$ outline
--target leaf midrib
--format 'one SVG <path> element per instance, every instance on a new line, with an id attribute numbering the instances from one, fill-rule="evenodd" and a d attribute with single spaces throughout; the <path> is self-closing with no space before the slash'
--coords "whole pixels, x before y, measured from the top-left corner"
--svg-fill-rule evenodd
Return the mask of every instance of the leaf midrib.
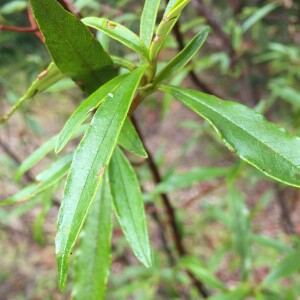
<path id="1" fill-rule="evenodd" d="M 125 186 L 124 176 L 122 172 L 120 167 L 118 166 L 121 166 L 122 162 L 121 163 L 119 157 L 117 157 L 118 164 L 117 165 L 118 170 L 120 175 L 120 179 L 123 190 L 124 192 L 125 190 L 126 198 L 126 203 L 128 208 L 130 212 L 131 219 L 133 220 L 134 218 L 134 214 L 131 209 L 130 203 L 128 201 L 129 197 L 128 192 Z M 144 252 L 144 248 L 142 246 L 141 240 L 139 235 L 137 235 L 138 237 L 138 243 L 142 252 L 144 256 L 144 258 L 147 258 L 147 254 Z M 133 225 L 136 233 L 139 232 L 135 223 L 136 222 L 132 222 Z M 127 163 L 126 160 L 125 163 Z"/>
<path id="2" fill-rule="evenodd" d="M 81 193 L 79 198 L 80 200 L 82 196 L 85 191 L 85 189 L 88 179 L 90 176 L 91 172 L 90 172 L 92 168 L 91 168 L 87 176 Z M 61 261 L 64 262 L 65 260 L 65 256 L 68 256 L 68 251 L 63 251 L 63 253 L 61 256 Z M 78 200 L 76 207 L 75 212 L 72 218 L 72 223 L 78 211 L 79 202 Z M 93 160 L 91 165 L 93 166 L 96 159 L 100 150 L 101 146 L 98 148 L 98 149 L 96 154 Z M 111 125 L 112 121 L 113 121 L 118 110 L 118 109 L 116 109 L 109 123 L 109 125 Z M 106 137 L 110 127 L 111 126 L 108 126 L 102 141 L 101 145 L 102 145 L 105 138 Z M 78 233 L 75 237 L 74 241 L 71 246 L 72 247 L 65 247 L 71 249 L 73 246 L 75 242 L 77 235 L 78 237 L 79 232 Z M 96 192 L 97 191 L 95 191 L 91 201 L 89 205 L 91 205 L 95 196 Z M 70 234 L 69 235 L 68 233 L 68 237 L 66 245 L 69 243 L 70 239 Z M 111 148 L 113 149 L 116 144 L 117 139 L 116 137 L 114 144 L 115 145 Z M 118 108 L 122 103 L 122 101 L 120 101 L 117 107 Z M 101 180 L 98 180 L 98 183 L 96 180 L 96 185 L 100 183 Z M 84 225 L 82 223 L 79 228 L 79 230 L 80 232 L 80 228 Z M 111 150 L 109 157 L 110 155 L 111 157 L 112 152 Z M 106 160 L 108 161 L 110 157 Z M 62 274 L 60 277 L 62 278 Z M 71 229 L 69 232 L 70 233 Z"/>
<path id="3" fill-rule="evenodd" d="M 68 35 L 66 36 L 62 35 L 60 30 L 57 30 L 57 34 L 64 40 L 68 43 L 71 48 L 71 52 L 72 50 L 80 59 L 84 64 L 97 79 L 98 80 L 102 80 L 101 77 L 102 76 L 98 77 L 99 75 L 92 67 L 83 57 L 77 50 L 70 41 Z M 56 22 L 56 19 L 52 17 L 52 14 L 49 14 L 49 16 L 54 24 L 56 24 L 59 29 L 60 25 L 60 23 Z M 74 21 L 73 15 L 67 12 L 65 12 L 71 15 L 72 19 L 73 23 Z M 105 66 L 111 65 L 109 64 L 103 64 L 103 68 Z M 45 42 L 47 45 L 46 40 L 48 40 L 50 39 L 45 37 Z M 109 56 L 106 59 L 110 60 Z M 83 23 L 81 24 L 84 26 L 85 26 Z M 53 29 L 53 26 L 50 27 Z M 79 22 L 81 22 L 80 19 Z M 89 35 L 91 34 L 89 33 L 88 33 Z M 74 76 L 73 74 L 72 76 Z M 103 51 L 104 53 L 104 50 Z M 111 63 L 112 65 L 112 62 Z"/>
<path id="4" fill-rule="evenodd" d="M 219 113 L 218 111 L 211 107 L 207 105 L 206 105 L 197 99 L 196 99 L 192 96 L 188 96 L 182 92 L 180 91 L 179 91 L 183 96 L 192 98 L 194 100 L 207 108 L 221 116 L 222 118 L 226 120 L 230 123 L 241 129 L 241 130 L 247 134 L 252 137 L 261 144 L 265 146 L 265 147 L 269 149 L 276 154 L 281 157 L 290 164 L 295 167 L 298 168 L 298 166 L 293 164 L 290 160 L 281 154 L 276 151 L 276 150 L 272 148 L 267 144 L 266 144 L 261 140 L 259 138 L 252 134 L 241 126 L 238 125 L 230 119 L 229 119 L 225 116 Z M 216 130 L 221 133 L 219 129 Z M 202 115 L 205 119 L 206 117 Z M 218 99 L 218 101 L 222 101 L 220 100 Z M 246 160 L 245 156 L 244 159 Z M 178 91 L 177 88 L 176 91 Z"/>

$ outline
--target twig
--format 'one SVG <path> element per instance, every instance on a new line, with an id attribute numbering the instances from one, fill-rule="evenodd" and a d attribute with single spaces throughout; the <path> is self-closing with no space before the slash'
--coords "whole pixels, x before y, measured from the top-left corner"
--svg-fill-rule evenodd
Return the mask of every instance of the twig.
<path id="1" fill-rule="evenodd" d="M 167 257 L 168 257 L 169 263 L 172 266 L 176 265 L 175 264 L 175 259 L 172 253 L 170 248 L 169 248 L 163 224 L 160 218 L 154 203 L 149 202 L 146 205 L 147 212 L 149 213 L 155 222 L 156 222 L 159 229 L 159 233 L 161 241 L 162 241 L 162 245 Z"/>
<path id="2" fill-rule="evenodd" d="M 5 25 L 0 24 L 0 30 L 5 31 L 22 32 L 34 33 L 38 31 L 40 30 L 36 27 L 21 27 Z"/>
<path id="3" fill-rule="evenodd" d="M 279 184 L 275 184 L 276 195 L 276 199 L 280 208 L 281 212 L 281 217 L 282 223 L 284 230 L 287 234 L 295 234 L 294 226 L 290 216 L 290 213 L 286 204 L 285 193 L 286 189 L 281 188 L 277 185 Z"/>
<path id="4" fill-rule="evenodd" d="M 187 252 L 183 244 L 182 238 L 177 224 L 176 219 L 175 210 L 172 205 L 168 195 L 165 193 L 161 193 L 160 196 L 161 196 L 164 208 L 168 217 L 168 223 L 172 231 L 172 234 L 176 249 L 180 257 L 186 256 Z M 148 155 L 147 161 L 155 183 L 158 184 L 162 182 L 162 179 L 153 157 L 150 151 L 145 143 L 143 143 L 146 151 Z M 187 273 L 191 279 L 194 285 L 200 293 L 204 298 L 208 298 L 209 294 L 202 282 L 196 279 L 194 275 L 191 272 L 187 271 Z M 142 133 L 136 120 L 134 116 L 132 116 L 131 119 L 142 141 L 144 140 Z"/>
<path id="5" fill-rule="evenodd" d="M 182 203 L 178 206 L 175 208 L 185 208 L 189 206 L 195 202 L 195 201 L 199 201 L 202 198 L 206 196 L 217 189 L 218 188 L 224 184 L 221 180 L 214 185 L 210 185 L 209 187 L 205 188 L 200 191 L 194 196 L 189 199 L 188 199 Z"/>

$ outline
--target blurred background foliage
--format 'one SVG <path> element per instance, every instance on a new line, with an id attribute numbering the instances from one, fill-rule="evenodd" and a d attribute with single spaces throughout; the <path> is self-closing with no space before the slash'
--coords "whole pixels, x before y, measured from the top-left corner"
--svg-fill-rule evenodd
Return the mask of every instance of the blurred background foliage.
<path id="1" fill-rule="evenodd" d="M 142 184 L 156 265 L 147 270 L 134 259 L 116 223 L 114 232 L 112 272 L 108 284 L 107 299 L 200 299 L 197 290 L 183 270 L 188 269 L 209 288 L 212 294 L 211 299 L 300 299 L 300 219 L 299 190 L 273 182 L 251 167 L 241 162 L 226 150 L 210 126 L 171 98 L 157 93 L 145 101 L 135 113 L 144 134 L 145 142 L 154 155 L 163 177 L 162 182 L 155 186 L 146 165 L 141 161 L 129 156 L 136 168 Z M 170 81 L 171 84 L 192 87 L 201 91 L 243 103 L 264 114 L 267 119 L 279 124 L 295 135 L 300 134 L 300 2 L 291 0 L 206 0 L 192 0 L 185 10 L 160 56 L 160 68 L 207 24 L 211 27 L 210 35 L 196 58 Z M 55 222 L 62 189 L 61 183 L 22 205 L 0 209 L 0 252 L 2 257 L 0 272 L 0 299 L 68 299 L 70 288 L 63 296 L 57 291 L 54 249 Z M 16 169 L 24 159 L 51 136 L 58 133 L 71 113 L 84 97 L 79 88 L 67 79 L 57 84 L 44 93 L 26 102 L 10 121 L 0 127 L 0 198 L 5 199 L 33 179 L 35 174 L 57 158 L 51 153 L 19 182 L 15 178 Z M 2 116 L 25 92 L 28 86 L 50 62 L 46 49 L 34 33 L 0 30 L 0 111 Z M 137 33 L 143 1 L 125 0 L 74 0 L 73 3 L 82 16 L 102 16 L 121 23 Z M 29 27 L 26 1 L 0 0 L 0 24 L 7 26 Z M 160 193 L 168 193 L 173 204 L 187 256 L 179 258 L 173 242 L 166 215 L 160 203 Z M 139 58 L 117 43 L 98 33 L 98 38 L 109 52 L 133 60 Z M 160 19 L 167 1 L 161 1 Z M 215 167 L 224 168 L 221 175 L 217 175 Z"/>

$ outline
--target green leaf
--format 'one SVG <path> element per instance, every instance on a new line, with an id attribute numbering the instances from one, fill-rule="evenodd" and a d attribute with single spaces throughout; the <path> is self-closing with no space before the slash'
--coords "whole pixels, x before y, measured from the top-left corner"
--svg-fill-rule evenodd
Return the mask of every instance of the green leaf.
<path id="1" fill-rule="evenodd" d="M 278 7 L 278 4 L 276 3 L 270 3 L 260 8 L 252 15 L 242 24 L 242 31 L 245 32 L 250 28 L 256 23 L 268 14 L 273 10 Z"/>
<path id="2" fill-rule="evenodd" d="M 178 87 L 162 86 L 161 90 L 170 93 L 198 114 L 210 122 L 219 134 L 227 147 L 238 155 L 244 160 L 254 166 L 267 175 L 279 181 L 293 186 L 300 187 L 300 138 L 291 136 L 276 125 L 269 122 L 261 115 L 249 108 L 237 103 L 221 100 L 213 96 L 202 93 L 192 90 L 185 89 Z"/>
<path id="3" fill-rule="evenodd" d="M 151 250 L 150 245 L 147 228 L 146 220 L 142 195 L 137 177 L 132 167 L 120 149 L 116 148 L 109 166 L 109 171 L 112 195 L 116 214 L 122 229 L 132 249 L 136 256 L 146 267 L 150 267 L 152 264 Z"/>
<path id="4" fill-rule="evenodd" d="M 294 106 L 298 109 L 300 108 L 300 91 L 297 90 L 291 87 L 287 86 L 277 85 L 279 84 L 275 83 L 271 85 L 272 92 L 278 97 L 279 97 Z"/>
<path id="5" fill-rule="evenodd" d="M 264 286 L 268 286 L 276 283 L 276 281 L 280 279 L 291 275 L 296 272 L 300 271 L 300 249 L 293 250 L 295 251 L 290 252 L 283 258 L 281 262 L 274 267 L 264 280 L 263 283 Z"/>
<path id="6" fill-rule="evenodd" d="M 183 257 L 180 261 L 179 266 L 182 268 L 186 269 L 192 273 L 195 277 L 206 285 L 210 288 L 214 288 L 218 289 L 223 290 L 225 289 L 224 284 L 211 272 L 201 264 L 197 258 L 193 257 Z"/>
<path id="7" fill-rule="evenodd" d="M 40 73 L 36 79 L 35 80 L 30 86 L 23 97 L 18 100 L 17 102 L 10 110 L 6 115 L 0 117 L 0 124 L 8 120 L 13 114 L 23 103 L 25 101 L 35 96 L 35 95 L 44 91 L 53 85 L 61 79 L 63 78 L 63 76 L 59 70 L 53 62 L 51 63 L 50 63 L 47 69 Z"/>
<path id="8" fill-rule="evenodd" d="M 124 26 L 122 25 L 104 18 L 90 17 L 85 18 L 81 21 L 88 26 L 94 28 L 103 32 L 108 35 L 112 38 L 120 42 L 129 48 L 137 52 L 142 56 L 148 59 L 149 55 L 147 48 L 141 39 L 133 32 Z"/>
<path id="9" fill-rule="evenodd" d="M 42 159 L 49 153 L 53 150 L 58 137 L 57 135 L 52 137 L 43 144 L 30 155 L 24 160 L 18 169 L 16 173 L 16 180 L 19 181 L 22 175 L 28 171 L 30 169 Z"/>
<path id="10" fill-rule="evenodd" d="M 16 173 L 16 180 L 19 180 L 24 173 L 25 173 L 44 158 L 46 155 L 53 151 L 58 140 L 59 136 L 60 135 L 55 135 L 48 140 L 38 148 L 24 160 L 18 169 Z M 87 126 L 83 125 L 82 126 L 78 128 L 73 137 L 74 138 L 81 136 L 86 130 Z"/>
<path id="11" fill-rule="evenodd" d="M 178 19 L 181 13 L 181 12 L 184 8 L 190 1 L 191 0 L 177 0 L 175 3 L 174 1 L 170 4 L 172 5 L 168 5 L 165 13 L 163 19 L 158 26 L 153 40 L 150 47 L 150 61 L 155 62 L 159 52 L 170 32 L 174 26 Z"/>
<path id="12" fill-rule="evenodd" d="M 256 243 L 262 246 L 270 248 L 280 252 L 286 252 L 290 250 L 290 247 L 283 242 L 273 239 L 269 237 L 260 235 L 252 234 L 251 237 L 251 241 Z"/>
<path id="13" fill-rule="evenodd" d="M 250 287 L 245 286 L 241 285 L 243 286 L 240 286 L 231 291 L 229 291 L 225 293 L 217 295 L 214 295 L 208 298 L 210 300 L 243 300 L 247 299 L 247 297 L 251 292 L 249 288 Z"/>
<path id="14" fill-rule="evenodd" d="M 125 78 L 112 95 L 107 96 L 103 103 L 96 112 L 90 126 L 81 142 L 76 150 L 70 171 L 66 181 L 62 204 L 59 212 L 57 225 L 56 250 L 58 268 L 59 276 L 58 280 L 60 289 L 64 290 L 67 277 L 69 256 L 77 238 L 99 186 L 104 171 L 110 159 L 136 90 L 141 79 L 145 71 L 145 66 L 138 68 Z"/>
<path id="15" fill-rule="evenodd" d="M 135 128 L 129 118 L 127 117 L 123 125 L 121 133 L 119 137 L 118 142 L 124 149 L 132 153 L 141 157 L 146 158 L 148 157 L 147 153 L 139 136 Z"/>
<path id="16" fill-rule="evenodd" d="M 153 192 L 156 195 L 160 193 L 168 193 L 178 189 L 190 187 L 198 183 L 218 178 L 227 175 L 231 172 L 231 168 L 221 168 L 223 167 L 215 168 L 204 168 L 196 167 L 184 173 L 180 173 L 172 175 L 167 178 L 157 185 Z"/>
<path id="17" fill-rule="evenodd" d="M 264 290 L 262 290 L 261 293 L 261 297 L 255 296 L 259 299 L 256 300 L 283 300 L 282 295 L 274 291 Z M 287 294 L 285 294 L 286 298 L 285 296 L 284 300 L 289 300 L 287 299 L 294 300 L 296 299 L 296 297 L 293 297 L 290 299 Z"/>
<path id="18" fill-rule="evenodd" d="M 104 299 L 106 284 L 108 278 L 111 261 L 111 246 L 112 224 L 112 198 L 109 184 L 108 173 L 106 173 L 91 208 L 81 234 L 79 246 L 75 257 L 74 278 L 74 288 L 72 289 L 73 299 L 83 300 L 81 299 L 97 300 Z"/>
<path id="19" fill-rule="evenodd" d="M 134 64 L 136 63 L 131 62 L 131 61 L 124 58 L 123 57 L 115 56 L 112 55 L 111 57 L 113 61 L 113 63 L 117 66 L 124 68 L 130 71 L 132 71 L 138 67 Z"/>
<path id="20" fill-rule="evenodd" d="M 73 154 L 71 153 L 60 159 L 54 163 L 48 168 L 36 176 L 36 179 L 39 178 L 38 182 L 33 184 L 29 185 L 11 197 L 5 200 L 0 202 L 0 206 L 4 205 L 8 205 L 25 201 L 32 198 L 38 194 L 52 186 L 61 180 L 67 172 L 70 166 Z"/>
<path id="21" fill-rule="evenodd" d="M 25 10 L 27 7 L 27 2 L 24 0 L 14 0 L 16 1 L 11 1 L 3 5 L 0 10 L 0 15 L 8 15 L 16 12 L 19 11 Z"/>
<path id="22" fill-rule="evenodd" d="M 232 237 L 234 247 L 237 253 L 241 257 L 240 269 L 241 279 L 245 281 L 248 277 L 251 265 L 250 250 L 250 237 L 251 233 L 249 221 L 249 212 L 245 204 L 245 200 L 240 192 L 235 189 L 230 183 L 228 187 L 229 192 L 228 195 L 229 211 L 231 218 L 230 226 L 230 230 Z"/>
<path id="23" fill-rule="evenodd" d="M 158 11 L 160 3 L 160 0 L 145 0 L 143 11 L 141 16 L 140 27 L 140 37 L 148 48 L 150 48 L 149 47 L 151 43 L 154 29 L 156 21 Z"/>
<path id="24" fill-rule="evenodd" d="M 49 211 L 52 207 L 53 206 L 52 197 L 54 190 L 52 189 L 47 189 L 41 196 L 43 199 L 41 210 L 37 216 L 33 225 L 33 234 L 34 238 L 40 245 L 44 245 L 45 243 L 45 236 L 43 228 L 47 215 Z"/>
<path id="25" fill-rule="evenodd" d="M 113 63 L 109 55 L 105 52 L 100 44 L 85 25 L 73 15 L 65 10 L 58 1 L 50 0 L 30 0 L 31 6 L 34 17 L 45 39 L 45 43 L 53 60 L 62 73 L 69 76 L 82 87 L 85 92 L 92 93 L 101 85 L 109 80 L 117 74 L 113 67 Z"/>
<path id="26" fill-rule="evenodd" d="M 99 88 L 84 101 L 80 105 L 71 116 L 65 124 L 60 134 L 55 148 L 55 152 L 58 153 L 62 150 L 71 138 L 77 129 L 85 120 L 89 116 L 92 111 L 96 110 L 99 105 L 101 104 L 108 94 L 118 87 L 126 75 L 121 75 L 111 80 Z"/>
<path id="27" fill-rule="evenodd" d="M 169 62 L 158 74 L 154 81 L 154 85 L 161 81 L 180 71 L 191 59 L 198 51 L 201 47 L 206 39 L 209 31 L 209 27 L 207 27 L 204 29 L 193 38 L 188 45 Z"/>

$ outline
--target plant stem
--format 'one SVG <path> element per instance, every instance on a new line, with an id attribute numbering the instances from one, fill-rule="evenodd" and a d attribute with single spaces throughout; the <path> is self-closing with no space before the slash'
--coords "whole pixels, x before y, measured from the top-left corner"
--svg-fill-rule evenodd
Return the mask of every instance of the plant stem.
<path id="1" fill-rule="evenodd" d="M 180 258 L 184 256 L 188 253 L 187 252 L 184 246 L 182 239 L 176 220 L 176 215 L 175 210 L 172 205 L 168 195 L 165 193 L 161 193 L 162 202 L 165 210 L 168 217 L 168 223 L 172 231 L 172 234 L 176 249 Z M 155 183 L 158 184 L 162 182 L 162 178 L 151 153 L 147 146 L 144 142 L 143 136 L 139 126 L 134 116 L 131 116 L 132 123 L 133 123 L 144 145 L 146 151 L 148 155 L 147 162 Z M 187 271 L 187 273 L 191 279 L 194 285 L 198 290 L 201 295 L 205 298 L 208 298 L 209 294 L 202 282 L 196 279 L 194 275 L 191 272 Z"/>
<path id="2" fill-rule="evenodd" d="M 35 33 L 36 32 L 40 30 L 36 27 L 22 27 L 12 26 L 4 25 L 0 24 L 0 30 L 6 31 L 21 32 Z"/>
<path id="3" fill-rule="evenodd" d="M 160 218 L 154 203 L 150 202 L 146 205 L 147 212 L 151 215 L 151 216 L 155 222 L 156 222 L 159 229 L 158 231 L 161 239 L 163 248 L 169 261 L 170 266 L 174 266 L 175 264 L 175 259 L 170 248 L 169 248 L 163 224 Z"/>
<path id="4" fill-rule="evenodd" d="M 280 185 L 276 183 L 275 186 L 276 195 L 276 199 L 280 208 L 281 212 L 281 215 L 282 225 L 285 232 L 290 235 L 291 234 L 295 234 L 294 226 L 292 221 L 291 219 L 290 212 L 287 205 L 286 200 L 286 194 L 287 188 L 284 188 L 280 186 Z"/>

